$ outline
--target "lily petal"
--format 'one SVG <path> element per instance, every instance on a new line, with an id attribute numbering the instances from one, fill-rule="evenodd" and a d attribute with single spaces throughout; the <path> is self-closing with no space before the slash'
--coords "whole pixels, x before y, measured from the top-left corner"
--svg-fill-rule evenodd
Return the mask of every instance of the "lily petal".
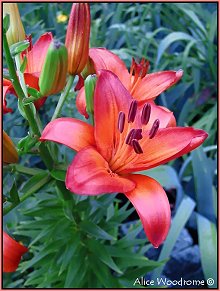
<path id="1" fill-rule="evenodd" d="M 156 98 L 157 96 L 180 80 L 183 74 L 183 73 L 182 69 L 178 71 L 165 71 L 148 74 L 141 80 L 138 86 L 137 85 L 133 91 L 132 89 L 132 97 L 141 102 L 142 101 L 143 102 L 147 100 L 152 100 Z"/>
<path id="2" fill-rule="evenodd" d="M 6 79 L 3 79 L 3 114 L 5 114 L 13 111 L 12 109 L 7 107 L 6 95 L 9 93 L 14 93 L 14 91 L 11 81 Z"/>
<path id="3" fill-rule="evenodd" d="M 29 250 L 24 246 L 17 242 L 13 239 L 6 233 L 3 230 L 3 272 L 12 272 L 16 271 L 17 268 L 21 259 L 21 256 Z"/>
<path id="4" fill-rule="evenodd" d="M 42 35 L 41 36 L 33 46 L 31 50 L 27 52 L 26 56 L 27 58 L 27 66 L 25 70 L 26 73 L 30 73 L 41 72 L 41 71 L 48 48 L 53 38 L 51 31 Z"/>
<path id="5" fill-rule="evenodd" d="M 140 127 L 138 128 L 143 128 L 144 131 L 149 130 L 150 130 L 155 120 L 158 119 L 160 120 L 160 124 L 159 128 L 165 128 L 171 126 L 171 125 L 174 126 L 175 122 L 175 118 L 173 114 L 174 113 L 170 111 L 166 108 L 161 106 L 157 106 L 153 101 L 148 101 L 150 102 L 145 102 L 149 104 L 150 104 L 151 108 L 150 118 L 147 124 L 148 125 L 143 126 L 141 123 L 141 112 L 139 113 L 139 117 L 136 116 L 136 119 L 139 119 L 136 126 Z M 139 110 L 142 111 L 143 106 L 139 106 Z"/>
<path id="6" fill-rule="evenodd" d="M 104 48 L 91 48 L 89 51 L 89 56 L 92 60 L 94 63 L 94 67 L 96 71 L 97 74 L 99 70 L 105 69 L 103 70 L 108 70 L 114 73 L 120 80 L 127 89 L 130 83 L 130 76 L 126 67 L 123 61 L 116 55 L 110 51 Z"/>
<path id="7" fill-rule="evenodd" d="M 63 144 L 69 147 L 74 150 L 78 151 L 86 147 L 95 145 L 94 136 L 94 131 L 92 126 L 79 120 L 72 118 L 58 118 L 48 124 L 44 129 L 41 136 L 40 141 L 51 141 Z"/>
<path id="8" fill-rule="evenodd" d="M 191 127 L 186 128 L 178 127 L 167 127 L 169 128 L 159 129 L 154 138 L 149 139 L 149 132 L 144 133 L 143 143 L 140 143 L 143 150 L 143 154 L 136 155 L 136 159 L 134 159 L 125 166 L 118 171 L 121 173 L 126 173 L 140 171 L 149 169 L 168 162 L 169 161 L 177 158 L 191 151 L 201 145 L 208 136 L 206 132 L 202 130 L 198 130 Z"/>
<path id="9" fill-rule="evenodd" d="M 108 165 L 107 161 L 92 147 L 88 147 L 88 148 L 81 150 L 75 157 L 72 162 L 67 171 L 66 180 L 66 187 L 72 192 L 77 194 L 86 195 L 96 195 L 106 193 L 122 192 L 131 191 L 135 186 L 135 182 L 131 181 L 116 174 L 111 172 Z"/>
<path id="10" fill-rule="evenodd" d="M 118 144 L 119 139 L 118 122 L 118 116 L 120 111 L 127 113 L 132 99 L 131 95 L 129 93 L 122 84 L 115 74 L 109 71 L 102 70 L 96 84 L 95 92 L 94 97 L 94 108 L 95 130 L 95 138 L 98 150 L 104 158 L 108 161 L 112 158 L 112 151 L 116 149 Z"/>
<path id="11" fill-rule="evenodd" d="M 165 192 L 159 183 L 153 179 L 149 177 L 141 175 L 128 175 L 129 178 L 136 183 L 136 187 L 132 191 L 124 193 L 131 202 L 139 215 L 143 225 L 146 234 L 149 240 L 153 245 L 154 247 L 158 247 L 165 239 L 167 235 L 169 230 L 171 217 L 170 210 L 170 206 Z"/>
<path id="12" fill-rule="evenodd" d="M 85 89 L 83 86 L 78 93 L 77 97 L 76 98 L 76 107 L 80 114 L 82 114 L 87 120 L 89 117 L 89 116 L 86 110 L 86 104 Z"/>

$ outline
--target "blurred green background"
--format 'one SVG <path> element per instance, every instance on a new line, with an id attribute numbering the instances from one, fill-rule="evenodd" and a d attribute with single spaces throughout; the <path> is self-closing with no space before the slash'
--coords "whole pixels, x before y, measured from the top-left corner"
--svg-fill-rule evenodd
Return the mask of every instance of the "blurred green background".
<path id="1" fill-rule="evenodd" d="M 170 233 L 162 248 L 158 260 L 169 258 L 174 245 L 182 229 L 186 226 L 193 239 L 193 244 L 199 246 L 202 268 L 205 279 L 210 278 L 217 280 L 217 238 L 216 229 L 217 207 L 217 65 L 217 3 L 90 3 L 92 22 L 90 47 L 106 47 L 121 57 L 129 69 L 132 57 L 139 59 L 146 58 L 150 61 L 150 72 L 165 70 L 173 70 L 184 69 L 184 75 L 181 81 L 175 86 L 162 94 L 156 99 L 156 103 L 167 107 L 174 112 L 178 126 L 191 126 L 202 129 L 208 132 L 209 136 L 204 145 L 192 153 L 166 165 L 150 171 L 150 175 L 158 180 L 168 192 L 175 193 L 169 197 L 173 205 L 173 221 Z M 65 41 L 65 34 L 71 3 L 20 3 L 19 8 L 26 33 L 32 35 L 35 42 L 43 32 L 51 31 L 56 38 Z M 25 123 L 16 110 L 15 98 L 11 97 L 8 101 L 8 106 L 14 108 L 15 112 L 4 116 L 4 130 L 17 141 L 26 134 Z M 24 275 L 16 273 L 13 278 L 9 275 L 5 277 L 5 287 L 56 287 L 55 278 L 44 283 L 32 280 Z M 58 97 L 48 98 L 40 113 L 45 125 L 51 119 Z M 74 103 L 75 92 L 71 92 L 67 103 L 62 112 L 64 116 L 75 116 L 82 118 L 77 112 Z M 21 214 L 15 212 L 6 218 L 7 227 L 13 230 L 17 229 Z M 39 165 L 39 158 L 27 156 L 22 161 L 31 166 Z M 153 278 L 160 276 L 163 267 L 153 272 Z M 69 153 L 69 161 L 72 157 L 67 149 L 61 149 L 61 154 Z M 40 239 L 44 239 L 45 234 L 39 233 Z M 16 232 L 21 235 L 23 228 Z M 5 177 L 5 186 L 9 177 Z M 22 216 L 24 221 L 30 218 Z M 37 273 L 32 277 L 37 279 Z M 75 287 L 71 285 L 66 287 Z"/>

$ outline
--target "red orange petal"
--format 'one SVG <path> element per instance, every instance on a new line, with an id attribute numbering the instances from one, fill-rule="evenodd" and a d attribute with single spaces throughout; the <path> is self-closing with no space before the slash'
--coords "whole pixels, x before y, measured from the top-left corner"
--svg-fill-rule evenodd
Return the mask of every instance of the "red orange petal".
<path id="1" fill-rule="evenodd" d="M 53 38 L 51 31 L 42 35 L 41 36 L 33 46 L 31 50 L 27 52 L 26 56 L 27 58 L 27 66 L 25 72 L 28 73 L 32 73 L 41 72 L 41 71 L 46 54 L 49 46 Z"/>
<path id="2" fill-rule="evenodd" d="M 110 51 L 104 48 L 91 48 L 89 51 L 89 55 L 93 62 L 94 62 L 94 66 L 97 74 L 99 70 L 103 69 L 108 70 L 112 72 L 116 75 L 117 75 L 120 80 L 127 89 L 130 83 L 130 76 L 126 67 L 123 61 L 116 55 Z"/>
<path id="3" fill-rule="evenodd" d="M 171 215 L 170 214 L 170 206 L 165 192 L 159 183 L 153 179 L 149 177 L 141 175 L 129 175 L 128 177 L 135 182 L 136 186 L 132 191 L 124 193 L 131 202 L 139 215 L 143 225 L 146 234 L 149 240 L 153 245 L 153 246 L 158 247 L 165 239 L 169 231 Z"/>
<path id="4" fill-rule="evenodd" d="M 94 131 L 92 126 L 79 120 L 72 118 L 58 118 L 48 124 L 44 129 L 41 136 L 40 141 L 51 141 L 63 144 L 69 147 L 74 150 L 78 151 L 86 147 L 95 145 L 94 136 Z"/>
<path id="5" fill-rule="evenodd" d="M 97 195 L 105 193 L 124 192 L 132 190 L 135 186 L 135 183 L 126 178 L 120 176 L 111 172 L 108 165 L 107 161 L 98 153 L 96 149 L 89 147 L 89 148 L 81 150 L 75 157 L 73 161 L 69 167 L 67 171 L 66 180 L 66 187 L 72 192 L 77 194 L 86 195 Z"/>
<path id="6" fill-rule="evenodd" d="M 95 136 L 97 147 L 102 156 L 108 161 L 112 158 L 112 151 L 116 149 L 118 142 L 119 138 L 118 123 L 118 115 L 121 110 L 127 113 L 132 99 L 131 95 L 129 93 L 122 84 L 115 74 L 109 71 L 102 70 L 98 79 L 95 90 L 94 99 L 94 107 L 95 129 Z"/>
<path id="7" fill-rule="evenodd" d="M 202 144 L 208 135 L 205 131 L 195 129 L 191 127 L 181 128 L 183 127 L 167 127 L 169 128 L 159 129 L 154 138 L 150 139 L 147 131 L 144 135 L 143 142 L 140 143 L 144 153 L 139 155 L 125 166 L 118 171 L 121 173 L 126 173 L 139 171 L 149 169 L 165 163 L 171 160 L 179 157 L 191 151 Z"/>
<path id="8" fill-rule="evenodd" d="M 132 92 L 132 96 L 137 100 L 142 102 L 147 100 L 151 100 L 153 99 L 173 85 L 178 82 L 181 78 L 183 74 L 183 73 L 182 69 L 178 71 L 165 71 L 148 74 L 143 78 L 139 84 Z"/>
<path id="9" fill-rule="evenodd" d="M 80 114 L 84 115 L 84 116 L 87 120 L 89 117 L 89 116 L 86 110 L 86 100 L 85 93 L 85 89 L 84 87 L 80 89 L 76 98 L 76 105 L 77 109 L 80 113 Z"/>
<path id="10" fill-rule="evenodd" d="M 3 232 L 3 272 L 12 272 L 16 271 L 17 268 L 21 259 L 21 256 L 29 250 L 24 246 L 17 242 L 8 235 L 7 233 Z"/>

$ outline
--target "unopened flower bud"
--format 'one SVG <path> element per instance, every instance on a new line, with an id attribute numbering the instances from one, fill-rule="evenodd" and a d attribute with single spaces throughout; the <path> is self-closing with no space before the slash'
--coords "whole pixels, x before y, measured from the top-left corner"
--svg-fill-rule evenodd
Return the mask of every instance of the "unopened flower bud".
<path id="1" fill-rule="evenodd" d="M 90 75 L 86 78 L 85 83 L 85 87 L 86 105 L 86 109 L 89 115 L 93 115 L 94 113 L 94 92 L 96 84 L 97 79 L 96 75 Z"/>
<path id="2" fill-rule="evenodd" d="M 65 44 L 67 48 L 68 52 L 68 73 L 72 75 L 77 75 L 81 73 L 86 64 L 88 59 L 89 49 L 90 25 L 90 8 L 88 3 L 73 3 L 68 24 L 66 36 L 66 40 Z"/>
<path id="3" fill-rule="evenodd" d="M 5 14 L 9 14 L 10 18 L 10 25 L 8 30 L 6 34 L 9 46 L 15 43 L 25 40 L 25 33 L 24 29 L 20 16 L 17 4 L 15 3 L 3 3 L 3 18 L 7 15 Z"/>
<path id="4" fill-rule="evenodd" d="M 18 161 L 18 156 L 17 151 L 10 137 L 3 131 L 3 162 L 8 164 L 13 163 L 17 163 Z"/>
<path id="5" fill-rule="evenodd" d="M 58 41 L 57 40 L 53 40 L 50 45 L 47 52 L 39 80 L 39 84 L 40 92 L 42 96 L 46 96 L 59 93 L 64 87 L 66 83 L 67 67 L 68 59 L 67 50 L 65 46 Z"/>

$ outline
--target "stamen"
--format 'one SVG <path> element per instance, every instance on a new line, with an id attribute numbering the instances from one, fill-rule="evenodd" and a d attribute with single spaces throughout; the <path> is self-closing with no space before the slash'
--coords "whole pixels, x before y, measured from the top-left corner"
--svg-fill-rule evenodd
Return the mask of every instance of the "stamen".
<path id="1" fill-rule="evenodd" d="M 132 141 L 133 139 L 140 140 L 143 138 L 142 133 L 142 129 L 131 129 L 127 137 L 125 143 L 131 146 L 132 146 Z"/>
<path id="2" fill-rule="evenodd" d="M 128 117 L 128 123 L 130 123 L 134 122 L 134 121 L 136 114 L 137 110 L 137 106 L 138 104 L 136 100 L 133 100 L 131 103 L 129 110 Z"/>
<path id="3" fill-rule="evenodd" d="M 148 102 L 147 104 L 145 104 L 142 110 L 141 121 L 141 122 L 143 125 L 147 125 L 149 121 L 151 112 L 151 106 Z"/>
<path id="4" fill-rule="evenodd" d="M 160 119 L 156 119 L 153 124 L 151 129 L 149 133 L 149 138 L 152 139 L 156 134 L 159 128 L 160 121 L 158 120 Z"/>
<path id="5" fill-rule="evenodd" d="M 133 136 L 133 139 L 141 140 L 143 138 L 142 133 L 142 129 L 135 129 L 132 138 Z"/>
<path id="6" fill-rule="evenodd" d="M 120 113 L 119 111 L 118 120 L 118 129 L 120 133 L 122 133 L 124 129 L 125 119 L 125 113 L 121 111 Z"/>
<path id="7" fill-rule="evenodd" d="M 143 152 L 143 151 L 138 141 L 139 140 L 133 139 L 132 141 L 132 145 L 134 149 L 134 151 L 138 154 L 144 153 Z"/>
<path id="8" fill-rule="evenodd" d="M 125 143 L 129 145 L 131 145 L 131 142 L 133 138 L 133 135 L 135 131 L 135 129 L 131 129 L 126 139 Z"/>

